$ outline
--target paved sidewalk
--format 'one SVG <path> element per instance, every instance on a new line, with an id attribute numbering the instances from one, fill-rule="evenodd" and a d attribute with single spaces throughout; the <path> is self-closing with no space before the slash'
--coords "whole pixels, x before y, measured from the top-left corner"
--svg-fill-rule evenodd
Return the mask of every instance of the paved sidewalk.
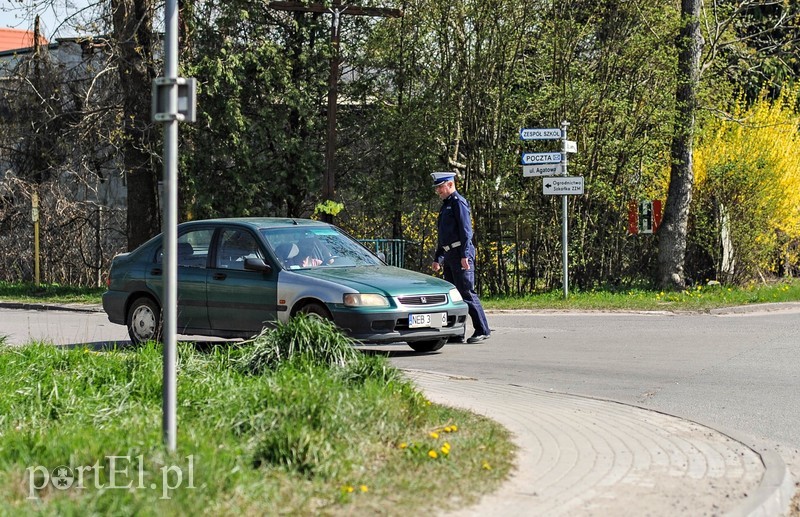
<path id="1" fill-rule="evenodd" d="M 543 391 L 528 387 L 493 383 L 434 372 L 410 370 L 405 372 L 432 402 L 466 409 L 490 417 L 510 430 L 519 449 L 516 472 L 498 491 L 485 497 L 476 505 L 450 514 L 456 516 L 515 516 L 718 515 L 780 515 L 786 511 L 794 489 L 790 475 L 779 455 L 767 452 L 758 453 L 740 441 L 712 429 L 675 417 L 615 402 Z"/>

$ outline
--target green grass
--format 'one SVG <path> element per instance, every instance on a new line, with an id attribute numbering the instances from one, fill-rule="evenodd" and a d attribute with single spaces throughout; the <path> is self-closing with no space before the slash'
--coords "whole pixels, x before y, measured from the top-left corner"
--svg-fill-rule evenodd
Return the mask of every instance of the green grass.
<path id="1" fill-rule="evenodd" d="M 562 290 L 533 294 L 520 297 L 483 297 L 482 302 L 486 309 L 508 310 L 521 309 L 598 310 L 635 310 L 700 311 L 723 307 L 759 303 L 800 301 L 800 278 L 774 282 L 753 284 L 740 287 L 716 285 L 700 285 L 678 292 L 666 292 L 638 287 L 618 287 L 588 291 L 571 289 L 568 300 L 564 299 Z M 104 288 L 78 288 L 54 285 L 43 286 L 38 290 L 31 284 L 0 282 L 0 301 L 8 301 L 34 303 L 79 303 L 100 304 Z"/>
<path id="2" fill-rule="evenodd" d="M 281 514 L 304 515 L 421 514 L 456 508 L 493 490 L 510 471 L 514 450 L 505 429 L 478 415 L 431 404 L 383 357 L 353 353 L 347 338 L 333 336 L 331 327 L 308 331 L 318 323 L 302 319 L 300 325 L 289 323 L 277 339 L 268 332 L 241 346 L 217 346 L 204 351 L 184 342 L 179 348 L 177 452 L 169 454 L 163 449 L 161 431 L 161 348 L 152 344 L 136 349 L 94 350 L 87 348 L 61 349 L 45 344 L 0 348 L 0 515 L 246 515 Z M 330 341 L 325 353 L 314 355 L 300 343 L 287 355 L 286 339 L 300 341 L 311 331 Z M 73 477 L 73 486 L 63 490 L 53 488 L 52 472 L 63 465 Z M 263 360 L 276 357 L 276 348 L 282 349 L 280 361 Z M 78 487 L 78 472 L 82 472 L 82 488 Z"/>
<path id="3" fill-rule="evenodd" d="M 538 309 L 576 310 L 705 311 L 716 308 L 763 303 L 788 302 L 800 301 L 800 280 L 795 279 L 778 282 L 757 284 L 740 287 L 731 287 L 719 285 L 700 285 L 678 292 L 668 292 L 638 288 L 620 288 L 612 290 L 570 291 L 568 299 L 564 299 L 563 290 L 520 297 L 490 297 L 481 300 L 485 308 L 503 310 Z"/>
<path id="4" fill-rule="evenodd" d="M 101 303 L 101 297 L 106 288 L 94 288 L 63 286 L 56 284 L 41 284 L 37 287 L 32 283 L 13 283 L 0 281 L 0 301 L 9 301 L 31 303 L 73 303 L 96 304 Z"/>

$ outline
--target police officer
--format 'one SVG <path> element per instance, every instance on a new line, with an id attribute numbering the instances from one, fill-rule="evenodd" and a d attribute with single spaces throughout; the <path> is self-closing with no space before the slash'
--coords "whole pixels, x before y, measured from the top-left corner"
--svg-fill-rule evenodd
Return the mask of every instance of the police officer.
<path id="1" fill-rule="evenodd" d="M 467 304 L 475 332 L 466 342 L 477 343 L 490 338 L 490 331 L 484 310 L 474 289 L 474 272 L 475 250 L 472 240 L 472 227 L 469 203 L 456 191 L 454 182 L 455 172 L 433 172 L 434 187 L 439 197 L 443 202 L 437 219 L 438 235 L 438 243 L 431 269 L 438 271 L 443 268 L 444 279 L 454 284 Z"/>

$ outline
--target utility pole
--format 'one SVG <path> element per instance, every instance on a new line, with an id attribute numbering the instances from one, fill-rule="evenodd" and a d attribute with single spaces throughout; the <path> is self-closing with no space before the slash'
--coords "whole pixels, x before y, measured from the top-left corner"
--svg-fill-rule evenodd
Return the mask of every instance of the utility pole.
<path id="1" fill-rule="evenodd" d="M 398 9 L 370 7 L 364 7 L 351 4 L 342 4 L 340 0 L 333 0 L 332 5 L 328 6 L 321 3 L 312 3 L 306 4 L 300 1 L 275 1 L 269 2 L 268 7 L 278 10 L 300 12 L 308 12 L 328 14 L 332 14 L 331 31 L 332 54 L 330 64 L 327 117 L 326 165 L 322 191 L 322 201 L 333 200 L 335 187 L 336 116 L 338 92 L 338 81 L 340 62 L 340 31 L 341 15 L 380 17 L 402 17 L 402 11 Z M 332 216 L 328 214 L 323 214 L 323 219 L 327 222 L 332 222 Z"/>

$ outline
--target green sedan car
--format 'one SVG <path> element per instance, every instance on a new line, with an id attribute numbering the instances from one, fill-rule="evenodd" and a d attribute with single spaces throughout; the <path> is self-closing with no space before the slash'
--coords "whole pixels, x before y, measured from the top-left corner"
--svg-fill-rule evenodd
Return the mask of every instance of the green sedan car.
<path id="1" fill-rule="evenodd" d="M 331 320 L 351 337 L 365 344 L 407 343 L 414 350 L 424 352 L 439 350 L 449 339 L 463 337 L 468 309 L 455 287 L 442 279 L 388 265 L 336 226 L 317 221 L 285 218 L 242 218 L 193 221 L 178 226 L 178 293 L 177 326 L 179 334 L 213 336 L 227 338 L 247 338 L 257 334 L 266 326 L 287 320 L 298 313 L 307 313 Z M 108 289 L 103 296 L 103 307 L 111 322 L 127 326 L 131 340 L 136 344 L 161 338 L 161 311 L 164 275 L 162 264 L 162 238 L 158 235 L 133 251 L 114 257 L 109 274 Z"/>

